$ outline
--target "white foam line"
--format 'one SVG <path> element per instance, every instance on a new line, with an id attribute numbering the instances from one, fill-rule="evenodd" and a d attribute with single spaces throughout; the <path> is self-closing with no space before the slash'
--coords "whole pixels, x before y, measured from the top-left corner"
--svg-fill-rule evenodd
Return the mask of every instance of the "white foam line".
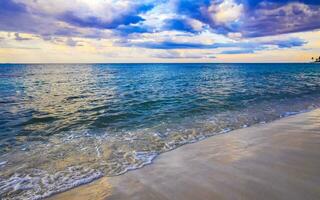
<path id="1" fill-rule="evenodd" d="M 101 155 L 100 150 L 98 146 L 96 146 L 97 157 L 101 157 Z"/>
<path id="2" fill-rule="evenodd" d="M 0 161 L 0 166 L 2 166 L 6 164 L 8 162 L 6 161 L 2 161 L 1 163 Z"/>

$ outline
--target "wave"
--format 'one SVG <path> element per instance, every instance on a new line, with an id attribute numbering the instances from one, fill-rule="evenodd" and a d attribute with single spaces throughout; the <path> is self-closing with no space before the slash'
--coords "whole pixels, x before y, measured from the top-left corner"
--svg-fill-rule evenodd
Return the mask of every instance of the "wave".
<path id="1" fill-rule="evenodd" d="M 312 110 L 320 107 L 320 103 L 318 98 L 313 98 L 311 102 L 309 97 L 301 99 L 293 99 L 282 102 L 264 102 L 260 104 L 256 104 L 244 109 L 232 110 L 215 114 L 211 116 L 197 116 L 191 117 L 179 123 L 161 123 L 154 127 L 135 130 L 129 130 L 117 132 L 106 132 L 103 134 L 96 134 L 88 129 L 81 132 L 73 131 L 66 132 L 65 134 L 50 136 L 49 140 L 45 142 L 41 141 L 31 142 L 22 148 L 20 147 L 5 154 L 0 157 L 0 166 L 1 170 L 0 179 L 0 195 L 1 199 L 28 199 L 30 200 L 41 199 L 52 195 L 92 181 L 103 176 L 115 176 L 120 175 L 128 171 L 140 168 L 151 163 L 160 154 L 174 149 L 183 145 L 196 142 L 204 139 L 208 137 L 229 132 L 236 129 L 243 128 L 262 123 L 267 123 L 285 117 Z"/>

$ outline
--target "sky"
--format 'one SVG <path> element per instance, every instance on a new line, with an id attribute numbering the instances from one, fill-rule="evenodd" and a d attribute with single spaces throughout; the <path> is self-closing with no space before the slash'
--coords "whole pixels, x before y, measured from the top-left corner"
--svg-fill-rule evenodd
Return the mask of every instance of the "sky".
<path id="1" fill-rule="evenodd" d="M 0 63 L 97 63 L 188 62 L 310 62 L 311 58 L 320 56 L 320 0 L 155 0 L 0 0 Z"/>

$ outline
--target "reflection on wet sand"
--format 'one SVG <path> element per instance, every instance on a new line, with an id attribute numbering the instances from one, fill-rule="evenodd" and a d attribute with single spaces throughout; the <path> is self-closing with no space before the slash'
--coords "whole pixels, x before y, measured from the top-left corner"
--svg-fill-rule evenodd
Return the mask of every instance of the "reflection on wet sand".
<path id="1" fill-rule="evenodd" d="M 187 145 L 170 152 L 161 155 L 152 165 L 115 177 L 100 180 L 87 187 L 81 187 L 76 190 L 52 197 L 50 200 L 67 200 L 63 197 L 73 196 L 83 200 L 90 200 L 90 198 L 82 198 L 81 194 L 89 193 L 93 195 L 96 190 L 101 191 L 105 186 L 105 191 L 112 192 L 102 198 L 98 197 L 97 199 L 114 200 L 160 200 L 181 199 L 185 200 L 204 199 L 292 199 L 296 200 L 305 199 L 320 199 L 320 193 L 319 187 L 320 181 L 320 164 L 319 155 L 320 147 L 319 143 L 320 137 L 320 109 L 310 112 L 279 120 L 271 123 L 234 131 L 229 134 L 217 136 L 194 144 Z M 101 181 L 108 181 L 110 185 L 106 186 L 101 185 Z M 90 187 L 94 188 L 91 193 Z"/>
<path id="2" fill-rule="evenodd" d="M 89 184 L 72 189 L 67 192 L 61 193 L 47 199 L 48 200 L 53 200 L 57 199 L 62 200 L 104 200 L 108 198 L 112 193 L 112 187 L 108 182 L 108 178 L 102 178 L 90 184 Z"/>

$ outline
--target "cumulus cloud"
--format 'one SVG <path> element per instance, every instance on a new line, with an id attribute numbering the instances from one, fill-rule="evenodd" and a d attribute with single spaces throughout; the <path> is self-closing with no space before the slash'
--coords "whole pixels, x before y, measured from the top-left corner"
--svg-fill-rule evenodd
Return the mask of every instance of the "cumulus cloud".
<path id="1" fill-rule="evenodd" d="M 54 35 L 77 36 L 85 37 L 89 35 L 98 37 L 102 35 L 101 32 L 111 29 L 118 29 L 114 31 L 125 31 L 134 32 L 133 29 L 137 30 L 137 28 L 130 26 L 145 21 L 140 15 L 153 8 L 153 5 L 151 1 L 135 1 L 125 0 L 121 1 L 107 0 L 94 0 L 90 1 L 84 0 L 71 0 L 67 1 L 57 0 L 40 1 L 28 0 L 0 0 L 0 30 L 7 31 L 23 32 L 28 33 L 33 33 L 41 35 Z"/>
<path id="2" fill-rule="evenodd" d="M 272 0 L 183 0 L 88 0 L 0 0 L 0 31 L 13 32 L 15 42 L 29 40 L 23 33 L 35 34 L 46 42 L 74 47 L 83 45 L 82 38 L 101 39 L 109 40 L 114 46 L 162 50 L 172 50 L 168 53 L 156 55 L 160 58 L 182 58 L 188 55 L 173 50 L 184 49 L 190 50 L 197 49 L 218 49 L 221 54 L 233 54 L 252 53 L 263 50 L 303 47 L 307 42 L 296 37 L 278 40 L 272 39 L 263 41 L 258 38 L 282 34 L 308 31 L 320 29 L 320 2 L 316 0 L 286 0 L 282 1 Z M 201 55 L 187 54 L 191 57 L 201 57 Z"/>
<path id="3" fill-rule="evenodd" d="M 256 37 L 288 33 L 314 30 L 320 28 L 320 5 L 319 1 L 306 0 L 294 1 L 287 0 L 283 1 L 269 0 L 225 0 L 217 1 L 201 0 L 197 1 L 187 0 L 179 0 L 176 5 L 176 9 L 178 14 L 191 18 L 196 19 L 211 27 L 212 31 L 222 34 L 239 33 L 244 37 Z"/>
<path id="4" fill-rule="evenodd" d="M 320 28 L 320 5 L 319 1 L 307 0 L 294 1 L 288 0 L 283 1 L 267 0 L 200 0 L 196 1 L 190 0 L 164 0 L 160 1 L 152 0 L 123 0 L 119 1 L 111 0 L 71 0 L 67 1 L 59 0 L 36 1 L 32 0 L 0 0 L 0 30 L 9 31 L 33 33 L 43 35 L 58 35 L 90 37 L 102 37 L 107 31 L 116 35 L 128 35 L 134 33 L 157 32 L 161 31 L 174 30 L 196 34 L 209 29 L 213 32 L 227 36 L 256 37 L 312 30 Z"/>
<path id="5" fill-rule="evenodd" d="M 247 16 L 243 26 L 241 27 L 243 35 L 247 37 L 253 37 L 273 35 L 288 33 L 307 31 L 318 29 L 320 28 L 320 6 L 294 2 L 286 4 L 281 3 L 269 2 L 262 2 L 253 9 L 247 11 L 246 16 Z"/>
<path id="6" fill-rule="evenodd" d="M 242 4 L 238 4 L 232 0 L 226 0 L 219 4 L 218 4 L 211 2 L 211 4 L 208 8 L 208 12 L 212 19 L 212 20 L 218 24 L 224 24 L 239 21 L 241 16 L 242 16 L 244 7 L 243 6 Z"/>
<path id="7" fill-rule="evenodd" d="M 115 29 L 121 25 L 125 25 L 136 24 L 144 20 L 139 14 L 143 13 L 149 10 L 154 6 L 150 5 L 146 5 L 142 3 L 134 3 L 134 1 L 119 1 L 115 2 L 111 1 L 104 1 L 100 3 L 102 4 L 103 12 L 95 12 L 95 10 L 89 6 L 90 4 L 89 2 L 86 12 L 81 12 L 73 10 L 67 10 L 60 14 L 58 14 L 58 19 L 65 22 L 69 23 L 69 24 L 81 27 L 88 27 L 102 29 Z M 99 10 L 101 9 L 99 6 Z"/>

